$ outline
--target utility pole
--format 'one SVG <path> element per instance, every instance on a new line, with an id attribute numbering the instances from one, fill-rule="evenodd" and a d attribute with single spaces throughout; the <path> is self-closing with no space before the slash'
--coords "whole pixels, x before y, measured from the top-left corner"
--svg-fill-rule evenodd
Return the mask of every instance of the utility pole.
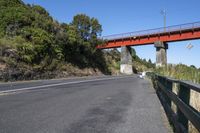
<path id="1" fill-rule="evenodd" d="M 166 32 L 166 10 L 162 9 L 164 10 L 161 10 L 161 15 L 163 15 L 164 23 L 164 32 Z"/>

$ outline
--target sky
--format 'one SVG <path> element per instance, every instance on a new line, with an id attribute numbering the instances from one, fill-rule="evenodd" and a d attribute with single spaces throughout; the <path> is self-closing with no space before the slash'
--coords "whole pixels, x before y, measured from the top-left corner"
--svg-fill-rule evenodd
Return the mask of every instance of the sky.
<path id="1" fill-rule="evenodd" d="M 83 13 L 91 17 L 94 17 L 98 19 L 102 25 L 103 29 L 102 36 L 136 31 L 140 30 L 144 30 L 156 28 L 163 27 L 164 23 L 163 19 L 163 15 L 161 15 L 161 10 L 166 10 L 167 20 L 167 26 L 196 22 L 200 21 L 200 16 L 199 14 L 200 10 L 199 6 L 200 4 L 200 0 L 23 0 L 25 3 L 41 5 L 43 7 L 49 12 L 52 17 L 60 22 L 70 23 L 76 14 Z M 169 43 L 169 48 L 167 52 L 168 63 L 176 64 L 180 63 L 190 65 L 194 65 L 199 68 L 200 66 L 200 40 L 192 40 L 188 41 Z M 139 57 L 147 59 L 151 59 L 154 63 L 156 58 L 155 49 L 153 45 L 148 45 L 146 46 L 140 46 L 134 47 Z M 190 50 L 186 48 L 190 43 L 194 46 Z"/>

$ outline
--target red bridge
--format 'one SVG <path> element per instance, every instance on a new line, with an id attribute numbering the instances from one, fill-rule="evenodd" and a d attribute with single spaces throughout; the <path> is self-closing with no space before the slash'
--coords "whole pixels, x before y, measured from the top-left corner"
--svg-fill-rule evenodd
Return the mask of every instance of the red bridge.
<path id="1" fill-rule="evenodd" d="M 153 44 L 157 41 L 166 42 L 171 42 L 187 40 L 200 39 L 200 22 L 194 22 L 196 23 L 191 23 L 179 25 L 171 26 L 164 28 L 153 29 L 141 31 L 132 32 L 128 33 L 117 34 L 103 37 L 104 40 L 106 40 L 106 43 L 103 45 L 97 47 L 100 48 L 104 49 L 107 48 L 114 48 L 124 46 L 133 46 L 142 45 Z"/>
<path id="2" fill-rule="evenodd" d="M 167 56 L 168 42 L 171 42 L 189 40 L 200 39 L 200 22 L 197 22 L 193 23 L 185 24 L 173 26 L 147 30 L 134 32 L 119 34 L 107 36 L 103 37 L 103 41 L 104 39 L 106 44 L 100 45 L 96 48 L 104 49 L 121 47 L 121 59 L 120 72 L 126 74 L 131 74 L 133 73 L 132 68 L 132 63 L 133 65 L 130 47 L 131 46 L 148 45 L 153 43 L 156 48 L 156 66 L 159 67 L 165 66 L 167 63 Z"/>

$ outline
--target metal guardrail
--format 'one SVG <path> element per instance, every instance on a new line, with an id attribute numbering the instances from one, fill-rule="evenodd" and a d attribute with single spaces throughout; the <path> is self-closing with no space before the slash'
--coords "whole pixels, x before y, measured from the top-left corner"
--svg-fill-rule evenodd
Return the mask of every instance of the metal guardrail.
<path id="1" fill-rule="evenodd" d="M 190 98 L 190 90 L 193 90 L 199 93 L 200 93 L 200 85 L 191 83 L 187 81 L 176 80 L 171 78 L 166 77 L 150 73 L 149 76 L 152 80 L 157 93 L 166 111 L 168 117 L 171 122 L 174 126 L 175 132 L 180 133 L 188 133 L 189 125 L 188 126 L 188 121 L 190 121 L 196 129 L 200 132 L 200 112 L 198 111 L 189 104 Z M 178 84 L 179 88 L 177 89 L 179 90 L 177 95 L 172 91 L 173 87 L 173 84 Z M 173 110 L 172 111 L 171 105 L 172 102 L 176 105 L 177 109 L 178 109 L 176 114 Z"/>
<path id="2" fill-rule="evenodd" d="M 102 37 L 103 40 L 114 40 L 126 38 L 142 36 L 149 36 L 147 35 L 161 34 L 168 33 L 178 31 L 182 32 L 181 31 L 193 29 L 200 28 L 200 22 L 193 22 L 195 23 L 190 23 L 178 25 L 171 26 L 167 27 L 163 27 L 154 29 L 145 30 L 132 32 L 117 34 L 106 36 Z"/>

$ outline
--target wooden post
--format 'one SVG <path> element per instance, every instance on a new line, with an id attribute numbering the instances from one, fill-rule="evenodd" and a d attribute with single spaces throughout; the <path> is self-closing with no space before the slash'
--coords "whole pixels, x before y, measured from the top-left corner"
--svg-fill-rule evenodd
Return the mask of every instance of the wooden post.
<path id="1" fill-rule="evenodd" d="M 179 86 L 178 96 L 185 104 L 189 105 L 190 99 L 190 88 L 188 88 L 180 83 Z M 182 112 L 178 109 L 177 113 L 178 117 L 178 121 L 184 126 L 188 133 L 188 126 L 189 128 L 188 121 L 188 120 Z"/>
<path id="2" fill-rule="evenodd" d="M 165 84 L 166 88 L 167 89 L 172 92 L 173 82 L 171 81 L 166 80 L 166 86 Z M 171 99 L 168 97 L 166 97 L 166 100 L 169 106 L 171 107 L 172 103 L 171 104 Z"/>

